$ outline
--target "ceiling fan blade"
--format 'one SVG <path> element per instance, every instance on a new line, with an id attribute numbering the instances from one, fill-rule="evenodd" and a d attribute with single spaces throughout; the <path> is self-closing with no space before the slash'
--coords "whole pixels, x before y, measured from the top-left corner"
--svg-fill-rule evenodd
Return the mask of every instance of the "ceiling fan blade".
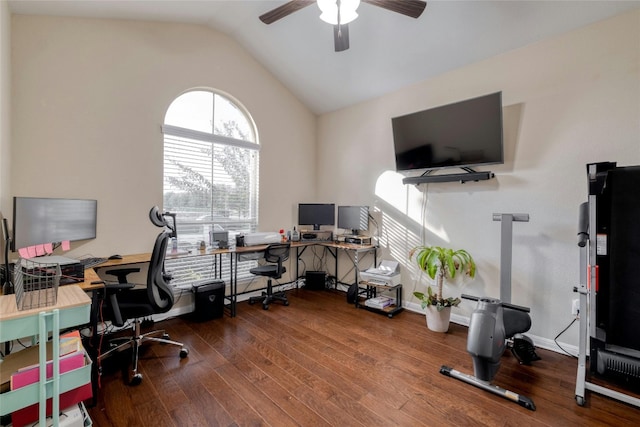
<path id="1" fill-rule="evenodd" d="M 418 18 L 422 13 L 427 5 L 426 1 L 414 0 L 360 0 L 364 3 L 367 3 L 376 6 L 395 12 L 414 18 Z"/>
<path id="2" fill-rule="evenodd" d="M 334 38 L 335 52 L 340 52 L 349 49 L 349 37 L 348 24 L 343 24 L 339 25 L 334 25 Z"/>
<path id="3" fill-rule="evenodd" d="M 270 24 L 278 20 L 287 16 L 292 13 L 317 2 L 314 0 L 292 0 L 276 8 L 259 16 L 259 18 L 262 22 L 266 24 Z"/>

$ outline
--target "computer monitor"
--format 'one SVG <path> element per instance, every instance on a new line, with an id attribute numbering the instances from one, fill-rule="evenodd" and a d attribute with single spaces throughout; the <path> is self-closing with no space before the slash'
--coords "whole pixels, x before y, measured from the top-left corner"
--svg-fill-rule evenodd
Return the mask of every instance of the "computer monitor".
<path id="1" fill-rule="evenodd" d="M 314 230 L 320 230 L 320 225 L 335 225 L 335 204 L 319 203 L 300 203 L 298 206 L 298 225 L 312 225 Z"/>
<path id="2" fill-rule="evenodd" d="M 338 206 L 338 228 L 349 230 L 354 235 L 360 234 L 359 232 L 368 230 L 369 211 L 369 206 Z"/>
<path id="3" fill-rule="evenodd" d="M 13 210 L 13 229 L 12 250 L 43 244 L 92 239 L 96 237 L 97 211 L 97 201 L 84 199 L 43 198 L 23 197 L 14 197 Z"/>

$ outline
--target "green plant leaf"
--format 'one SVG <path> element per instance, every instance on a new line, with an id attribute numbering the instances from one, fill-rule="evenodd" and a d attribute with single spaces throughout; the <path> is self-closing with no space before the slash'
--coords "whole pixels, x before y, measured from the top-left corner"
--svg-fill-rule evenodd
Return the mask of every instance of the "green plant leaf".
<path id="1" fill-rule="evenodd" d="M 454 278 L 457 273 L 468 274 L 471 278 L 475 277 L 476 269 L 476 265 L 471 255 L 464 249 L 455 250 L 436 246 L 416 246 L 410 250 L 409 257 L 411 260 L 415 256 L 416 263 L 421 270 L 427 273 L 432 280 L 441 274 L 445 277 Z M 432 287 L 428 285 L 426 294 L 419 292 L 414 292 L 414 296 L 420 300 L 423 310 L 426 306 L 435 305 L 439 311 L 446 307 L 459 305 L 461 301 L 460 298 L 444 298 L 433 291 Z"/>

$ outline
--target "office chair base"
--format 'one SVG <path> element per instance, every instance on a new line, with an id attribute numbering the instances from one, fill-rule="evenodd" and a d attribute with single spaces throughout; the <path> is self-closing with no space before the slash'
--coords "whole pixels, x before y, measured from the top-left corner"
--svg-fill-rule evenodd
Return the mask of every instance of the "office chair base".
<path id="1" fill-rule="evenodd" d="M 257 297 L 250 297 L 248 303 L 252 305 L 261 300 L 264 310 L 268 310 L 270 304 L 275 301 L 279 301 L 283 303 L 284 306 L 288 306 L 289 302 L 286 296 L 285 292 L 280 292 L 272 293 L 268 292 L 262 292 L 261 296 Z"/>
<path id="2" fill-rule="evenodd" d="M 140 384 L 142 380 L 142 375 L 138 371 L 139 348 L 146 342 L 157 342 L 163 344 L 169 344 L 181 347 L 179 354 L 180 358 L 186 358 L 190 351 L 181 343 L 170 339 L 169 335 L 163 330 L 156 330 L 148 332 L 144 334 L 140 334 L 140 320 L 135 320 L 133 328 L 135 336 L 119 338 L 110 341 L 110 345 L 121 341 L 125 341 L 115 345 L 107 351 L 98 357 L 98 361 L 102 361 L 115 353 L 121 352 L 131 348 L 132 350 L 132 362 L 133 366 L 131 372 L 131 379 L 128 381 L 131 386 Z"/>

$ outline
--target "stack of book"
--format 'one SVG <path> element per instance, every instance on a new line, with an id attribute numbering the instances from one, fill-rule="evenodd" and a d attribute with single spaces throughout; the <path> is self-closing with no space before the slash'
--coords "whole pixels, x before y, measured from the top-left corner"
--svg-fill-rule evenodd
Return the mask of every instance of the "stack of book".
<path id="1" fill-rule="evenodd" d="M 387 296 L 378 296 L 373 298 L 367 299 L 365 302 L 365 306 L 372 308 L 379 309 L 384 309 L 384 308 L 395 304 L 395 299 Z"/>

